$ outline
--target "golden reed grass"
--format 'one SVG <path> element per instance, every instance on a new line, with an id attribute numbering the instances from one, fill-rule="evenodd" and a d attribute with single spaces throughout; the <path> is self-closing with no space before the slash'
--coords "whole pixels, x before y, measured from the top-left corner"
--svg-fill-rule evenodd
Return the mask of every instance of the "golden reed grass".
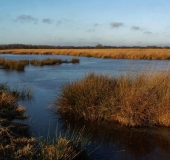
<path id="1" fill-rule="evenodd" d="M 132 76 L 129 72 L 127 75 L 122 75 L 118 77 L 110 77 L 106 75 L 100 75 L 92 73 L 85 76 L 84 79 L 75 81 L 75 82 L 65 84 L 61 90 L 61 93 L 57 99 L 56 98 L 55 104 L 59 113 L 64 116 L 68 116 L 72 117 L 76 119 L 82 119 L 86 121 L 94 122 L 99 121 L 97 122 L 103 121 L 118 122 L 123 125 L 135 127 L 136 126 L 148 126 L 153 125 L 170 126 L 170 78 L 169 71 L 165 72 L 149 73 L 142 72 Z"/>
<path id="2" fill-rule="evenodd" d="M 41 54 L 58 55 L 62 55 L 81 56 L 91 57 L 106 58 L 125 59 L 139 59 L 158 60 L 169 60 L 170 58 L 170 49 L 124 49 L 118 48 L 120 49 L 18 49 L 4 50 L 0 50 L 0 53 L 3 54 L 7 53 L 18 54 Z"/>

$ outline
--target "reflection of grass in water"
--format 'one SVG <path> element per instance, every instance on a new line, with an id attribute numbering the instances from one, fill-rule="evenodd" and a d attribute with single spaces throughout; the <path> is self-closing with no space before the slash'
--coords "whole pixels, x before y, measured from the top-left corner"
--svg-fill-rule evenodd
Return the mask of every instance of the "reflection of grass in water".
<path id="1" fill-rule="evenodd" d="M 94 141 L 98 146 L 102 147 L 100 148 L 103 154 L 107 155 L 114 154 L 121 155 L 122 153 L 127 155 L 131 155 L 135 157 L 136 158 L 142 157 L 146 157 L 151 154 L 155 152 L 156 148 L 158 150 L 156 151 L 161 153 L 162 158 L 167 155 L 170 156 L 169 152 L 170 146 L 170 139 L 168 135 L 170 134 L 170 129 L 168 128 L 159 128 L 155 127 L 149 128 L 131 128 L 123 126 L 121 126 L 115 123 L 105 123 L 107 122 L 99 123 L 94 123 L 90 124 L 83 121 L 74 121 L 68 118 L 68 117 L 64 117 L 60 119 L 63 124 L 62 128 L 66 130 L 67 130 L 68 123 L 69 123 L 70 128 L 77 128 L 77 132 L 80 128 L 80 131 L 83 125 L 84 127 L 84 135 L 89 135 L 92 146 Z M 98 156 L 96 155 L 102 156 L 100 152 L 96 151 L 94 156 Z M 162 130 L 166 130 L 167 135 L 164 135 L 164 131 Z M 115 144 L 117 148 L 116 150 L 115 148 Z M 102 151 L 102 148 L 104 148 L 104 151 Z M 63 122 L 67 122 L 67 123 L 63 123 Z"/>
<path id="2" fill-rule="evenodd" d="M 62 115 L 70 116 L 76 119 L 83 119 L 90 122 L 101 121 L 119 122 L 120 124 L 128 126 L 146 126 L 155 125 L 170 126 L 170 101 L 169 103 L 170 95 L 170 87 L 169 82 L 170 80 L 169 71 L 160 72 L 156 73 L 151 72 L 147 73 L 143 72 L 134 74 L 128 73 L 125 76 L 121 75 L 118 77 L 110 77 L 110 76 L 91 73 L 85 76 L 82 80 L 78 80 L 74 82 L 64 84 L 61 91 L 59 98 L 54 102 L 57 107 L 57 111 Z"/>

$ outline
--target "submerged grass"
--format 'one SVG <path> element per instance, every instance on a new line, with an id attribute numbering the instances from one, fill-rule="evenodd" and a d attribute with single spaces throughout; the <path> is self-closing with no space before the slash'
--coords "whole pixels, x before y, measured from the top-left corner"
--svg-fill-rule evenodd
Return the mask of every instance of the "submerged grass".
<path id="1" fill-rule="evenodd" d="M 118 122 L 123 125 L 135 127 L 136 126 L 148 126 L 153 125 L 170 126 L 170 86 L 169 82 L 170 80 L 169 71 L 164 72 L 153 73 L 147 73 L 141 72 L 136 75 L 129 73 L 122 75 L 118 77 L 111 77 L 107 75 L 103 75 L 91 73 L 85 76 L 82 80 L 78 80 L 74 82 L 68 83 L 63 86 L 61 90 L 61 95 L 56 99 L 55 104 L 57 106 L 57 110 L 61 115 L 66 116 L 74 117 L 76 119 L 83 119 L 90 122 L 99 121 L 97 122 L 103 121 Z"/>

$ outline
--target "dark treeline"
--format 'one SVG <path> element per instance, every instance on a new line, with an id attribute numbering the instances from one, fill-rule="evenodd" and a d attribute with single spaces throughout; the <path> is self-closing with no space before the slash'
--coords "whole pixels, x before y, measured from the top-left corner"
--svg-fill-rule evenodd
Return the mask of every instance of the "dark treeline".
<path id="1" fill-rule="evenodd" d="M 94 49 L 98 48 L 99 49 L 120 48 L 142 48 L 140 49 L 145 48 L 143 49 L 147 48 L 150 49 L 159 48 L 166 49 L 164 48 L 169 49 L 170 49 L 170 46 L 163 46 L 165 47 L 157 46 L 144 46 L 146 47 L 142 46 L 104 46 L 100 44 L 99 44 L 95 46 L 58 46 L 42 45 L 35 45 L 19 44 L 0 44 L 0 50 L 13 49 Z"/>

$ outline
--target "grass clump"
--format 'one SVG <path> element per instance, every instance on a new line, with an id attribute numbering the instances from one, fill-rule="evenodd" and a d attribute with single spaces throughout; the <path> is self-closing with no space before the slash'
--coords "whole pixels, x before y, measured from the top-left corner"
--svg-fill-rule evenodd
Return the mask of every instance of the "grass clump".
<path id="1" fill-rule="evenodd" d="M 58 106 L 58 111 L 62 114 L 66 114 L 77 117 L 78 118 L 82 118 L 88 121 L 94 121 L 102 119 L 104 119 L 106 113 L 104 108 L 107 107 L 107 103 L 109 99 L 108 99 L 112 91 L 111 86 L 114 87 L 115 83 L 112 83 L 112 80 L 102 75 L 96 75 L 93 73 L 88 74 L 90 75 L 85 76 L 85 78 L 80 81 L 78 80 L 72 83 L 68 83 L 64 85 L 62 89 L 62 93 L 56 103 Z"/>
<path id="2" fill-rule="evenodd" d="M 17 99 L 18 100 L 32 100 L 34 97 L 34 92 L 32 88 L 30 87 L 24 86 L 21 88 L 20 88 L 16 85 L 15 85 L 12 87 L 9 86 L 8 83 L 0 83 L 0 93 L 7 93 L 11 95 Z"/>
<path id="3" fill-rule="evenodd" d="M 44 65 L 58 65 L 62 63 L 62 60 L 60 59 L 51 58 L 47 58 L 41 61 L 43 62 L 40 62 Z"/>
<path id="4" fill-rule="evenodd" d="M 47 58 L 42 60 L 35 59 L 31 60 L 30 63 L 35 66 L 39 66 L 50 65 L 58 65 L 62 63 L 62 60 L 60 59 L 51 58 Z"/>
<path id="5" fill-rule="evenodd" d="M 0 61 L 0 65 L 2 65 L 2 68 L 5 69 L 15 70 L 20 71 L 24 71 L 25 67 L 25 66 L 29 64 L 29 61 L 27 60 L 18 60 L 20 61 L 14 60 L 7 60 L 3 58 L 1 58 Z"/>
<path id="6" fill-rule="evenodd" d="M 41 65 L 41 61 L 37 59 L 32 59 L 34 60 L 30 60 L 30 64 L 34 65 L 35 66 L 40 66 Z"/>
<path id="7" fill-rule="evenodd" d="M 76 58 L 72 58 L 71 62 L 74 64 L 77 63 L 81 62 L 80 61 L 80 60 Z"/>
<path id="8" fill-rule="evenodd" d="M 30 137 L 29 130 L 29 126 L 19 123 L 15 121 L 16 119 L 23 120 L 27 118 L 25 111 L 26 111 L 24 107 L 19 105 L 18 101 L 21 97 L 21 99 L 26 99 L 31 92 L 27 92 L 27 90 L 17 90 L 15 87 L 14 89 L 8 86 L 6 82 L 5 84 L 0 84 L 0 159 L 13 160 L 15 159 L 18 160 L 66 160 L 87 159 L 88 154 L 86 151 L 86 145 L 88 145 L 87 139 L 83 138 L 82 133 L 69 135 L 69 131 L 66 135 L 59 134 L 54 141 L 47 140 L 46 142 L 44 139 L 39 140 L 34 138 L 35 137 Z"/>
<path id="9" fill-rule="evenodd" d="M 29 133 L 28 126 L 26 125 L 15 122 L 14 120 L 18 119 L 19 120 L 23 120 L 27 118 L 25 111 L 26 111 L 25 107 L 19 105 L 18 100 L 23 97 L 20 97 L 21 94 L 20 91 L 10 89 L 10 88 L 5 82 L 4 84 L 0 84 L 0 159 L 26 159 L 30 158 L 34 155 L 35 151 L 35 139 L 29 137 Z M 24 93 L 25 92 L 21 93 L 24 94 Z"/>
<path id="10" fill-rule="evenodd" d="M 74 130 L 71 134 L 69 130 L 68 130 L 69 132 L 62 134 L 56 135 L 56 138 L 51 141 L 47 140 L 46 142 L 43 138 L 42 141 L 40 138 L 40 153 L 38 156 L 39 159 L 50 160 L 54 159 L 55 160 L 85 160 L 89 159 L 89 154 L 86 148 L 90 143 L 88 139 L 83 137 L 82 130 L 80 130 L 77 134 Z"/>
<path id="11" fill-rule="evenodd" d="M 2 67 L 2 69 L 7 69 L 20 71 L 24 71 L 25 67 L 26 66 L 30 64 L 36 66 L 52 65 L 59 65 L 63 63 L 71 63 L 76 64 L 74 63 L 79 63 L 79 59 L 75 58 L 71 58 L 73 59 L 69 61 L 67 60 L 63 60 L 63 61 L 60 59 L 52 58 L 48 58 L 41 60 L 37 59 L 27 60 L 18 60 L 20 61 L 14 60 L 7 59 L 9 60 L 7 60 L 3 58 L 0 58 L 0 64 Z"/>
<path id="12" fill-rule="evenodd" d="M 103 121 L 118 122 L 123 125 L 135 127 L 136 126 L 146 126 L 155 125 L 170 126 L 170 86 L 169 82 L 170 80 L 169 72 L 150 73 L 146 73 L 142 72 L 136 75 L 128 73 L 126 75 L 122 75 L 118 77 L 110 77 L 110 76 L 91 73 L 85 76 L 84 79 L 75 81 L 75 82 L 65 84 L 62 88 L 61 93 L 57 99 L 56 98 L 55 105 L 57 106 L 57 110 L 61 115 L 66 116 L 74 117 L 76 119 L 83 119 L 86 121 L 94 122 L 95 121 Z"/>

